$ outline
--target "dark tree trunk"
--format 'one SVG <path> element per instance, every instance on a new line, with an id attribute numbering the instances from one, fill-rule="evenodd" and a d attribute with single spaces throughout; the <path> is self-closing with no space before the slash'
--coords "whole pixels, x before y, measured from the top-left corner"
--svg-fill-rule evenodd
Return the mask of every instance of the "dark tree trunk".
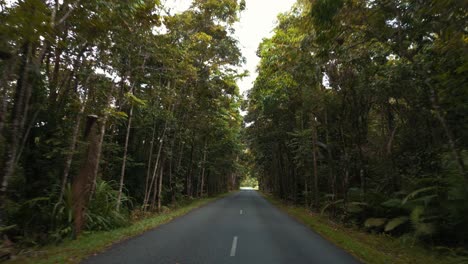
<path id="1" fill-rule="evenodd" d="M 28 70 L 30 63 L 32 48 L 30 43 L 25 43 L 23 50 L 23 56 L 19 71 L 19 77 L 17 81 L 16 91 L 15 91 L 13 111 L 11 117 L 11 130 L 6 140 L 7 141 L 7 145 L 5 153 L 5 162 L 3 172 L 1 175 L 1 182 L 0 193 L 6 193 L 10 179 L 14 173 L 18 148 L 21 140 L 21 135 L 23 134 L 22 127 L 24 123 L 24 115 L 25 105 L 29 103 L 26 100 L 28 92 L 27 92 L 29 84 L 28 81 Z"/>
<path id="2" fill-rule="evenodd" d="M 84 160 L 78 175 L 74 178 L 72 186 L 74 229 L 74 234 L 76 238 L 80 235 L 85 224 L 85 212 L 91 191 L 91 187 L 95 177 L 96 168 L 99 164 L 99 155 L 101 148 L 99 133 L 97 125 L 98 117 L 91 115 L 87 117 L 87 122 L 85 132 L 85 137 L 88 144 L 88 149 Z"/>

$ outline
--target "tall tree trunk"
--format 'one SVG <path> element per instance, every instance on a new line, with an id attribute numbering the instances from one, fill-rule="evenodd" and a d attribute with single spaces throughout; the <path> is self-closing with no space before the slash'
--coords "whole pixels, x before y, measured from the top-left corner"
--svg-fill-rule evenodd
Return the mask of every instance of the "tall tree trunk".
<path id="1" fill-rule="evenodd" d="M 118 212 L 120 208 L 123 189 L 125 173 L 127 157 L 128 147 L 130 134 L 131 130 L 131 126 L 133 114 L 133 111 L 134 107 L 132 103 L 129 113 L 128 121 L 125 140 L 124 149 L 123 159 L 121 169 L 119 188 L 116 208 Z"/>
<path id="2" fill-rule="evenodd" d="M 393 191 L 396 192 L 400 190 L 401 181 L 400 176 L 396 169 L 395 160 L 392 149 L 393 149 L 393 141 L 396 134 L 397 128 L 398 127 L 395 123 L 395 118 L 390 104 L 388 102 L 386 105 L 386 111 L 382 119 L 387 121 L 387 130 L 386 134 L 388 135 L 388 140 L 386 145 L 384 146 L 385 150 L 383 152 L 384 160 L 391 163 L 387 165 L 386 174 L 391 174 L 387 178 L 391 180 Z"/>
<path id="3" fill-rule="evenodd" d="M 161 167 L 159 175 L 159 179 L 157 197 L 157 209 L 160 214 L 161 211 L 161 207 L 162 189 L 163 180 L 164 168 L 164 162 L 163 162 Z"/>
<path id="4" fill-rule="evenodd" d="M 155 180 L 152 184 L 153 191 L 152 193 L 152 197 L 150 207 L 150 211 L 154 211 L 157 196 L 158 184 L 157 186 L 158 181 L 159 173 L 158 173 Z"/>
<path id="5" fill-rule="evenodd" d="M 192 139 L 190 155 L 190 159 L 189 164 L 188 163 L 189 169 L 187 170 L 186 179 L 186 193 L 188 197 L 192 197 L 192 180 L 193 164 L 194 144 L 193 140 Z"/>
<path id="6" fill-rule="evenodd" d="M 325 112 L 325 134 L 327 150 L 328 168 L 329 176 L 330 190 L 332 194 L 332 201 L 335 201 L 337 193 L 336 188 L 336 180 L 335 167 L 335 163 L 333 159 L 332 150 L 330 140 L 329 126 L 328 119 L 328 113 L 326 109 Z"/>
<path id="7" fill-rule="evenodd" d="M 3 136 L 3 132 L 5 125 L 7 116 L 8 104 L 8 94 L 7 96 L 8 91 L 7 82 L 8 84 L 9 75 L 12 67 L 9 63 L 5 63 L 4 66 L 6 68 L 0 69 L 1 71 L 2 69 L 2 77 L 0 80 L 1 97 L 0 108 L 0 136 Z M 10 60 L 12 65 L 14 63 Z"/>
<path id="8" fill-rule="evenodd" d="M 54 58 L 54 67 L 52 75 L 52 79 L 50 81 L 49 101 L 49 105 L 53 107 L 51 108 L 54 109 L 58 93 L 58 88 L 60 65 L 60 59 L 62 52 L 62 48 L 58 47 L 60 45 L 56 45 L 54 52 L 55 57 Z M 57 43 L 61 40 L 57 39 Z"/>
<path id="9" fill-rule="evenodd" d="M 88 143 L 88 148 L 86 157 L 77 176 L 74 178 L 72 186 L 73 207 L 74 233 L 75 237 L 79 236 L 85 224 L 85 212 L 91 189 L 92 182 L 95 177 L 94 173 L 99 165 L 99 154 L 101 150 L 101 146 L 99 143 L 99 138 L 97 124 L 98 117 L 94 115 L 87 116 L 87 122 L 85 132 L 85 137 Z"/>
<path id="10" fill-rule="evenodd" d="M 61 186 L 58 202 L 59 203 L 61 202 L 65 191 L 68 180 L 70 170 L 73 159 L 75 152 L 78 139 L 80 124 L 81 126 L 81 121 L 85 108 L 85 103 L 83 103 L 76 117 L 75 123 L 72 134 L 72 138 L 68 152 L 65 161 L 65 165 L 64 170 L 62 175 Z"/>
<path id="11" fill-rule="evenodd" d="M 173 138 L 171 141 L 170 154 L 168 164 L 169 184 L 168 182 L 169 190 L 169 194 L 172 199 L 173 195 L 173 191 L 172 174 L 172 170 L 173 166 L 172 165 L 174 158 L 174 146 L 176 141 L 177 135 L 176 137 L 177 133 L 175 131 L 173 137 Z"/>
<path id="12" fill-rule="evenodd" d="M 317 133 L 315 117 L 312 113 L 311 118 L 312 138 L 312 146 L 313 166 L 313 171 L 314 183 L 313 181 L 314 187 L 314 208 L 317 209 L 319 204 L 319 197 L 318 180 L 317 159 Z"/>
<path id="13" fill-rule="evenodd" d="M 309 198 L 308 181 L 308 177 L 306 175 L 304 178 L 304 188 L 305 198 L 304 196 L 305 203 L 305 207 L 308 208 L 309 208 L 310 205 Z"/>
<path id="14" fill-rule="evenodd" d="M 346 211 L 348 201 L 348 197 L 349 175 L 349 156 L 346 147 L 346 142 L 344 137 L 344 133 L 343 128 L 341 123 L 340 125 L 340 132 L 341 142 L 343 150 L 343 162 L 344 164 L 342 165 L 343 169 L 342 192 L 343 190 L 343 203 Z"/>
<path id="15" fill-rule="evenodd" d="M 179 145 L 178 157 L 176 163 L 176 167 L 174 168 L 175 180 L 172 175 L 173 173 L 172 171 L 173 169 L 171 164 L 170 173 L 170 181 L 171 199 L 172 203 L 174 203 L 176 202 L 176 198 L 175 194 L 176 194 L 175 186 L 176 186 L 180 168 L 181 166 L 183 154 L 184 147 L 184 143 L 182 141 L 182 135 L 180 140 Z"/>
<path id="16" fill-rule="evenodd" d="M 101 156 L 102 152 L 101 150 L 104 143 L 107 121 L 108 121 L 109 115 L 108 113 L 104 113 L 104 115 L 100 122 L 99 133 L 99 137 L 98 146 L 100 151 L 97 154 L 97 160 L 100 161 Z M 94 167 L 93 177 L 91 191 L 91 195 L 90 197 L 94 194 L 97 182 L 98 174 L 99 170 L 99 166 Z M 110 101 L 107 102 L 110 103 Z"/>
<path id="17" fill-rule="evenodd" d="M 120 179 L 118 195 L 116 208 L 118 212 L 119 211 L 121 203 L 121 199 L 123 190 L 125 174 L 127 157 L 129 140 L 131 129 L 131 125 L 133 116 L 134 106 L 133 102 L 131 102 L 131 105 L 130 110 L 128 116 L 128 121 L 125 139 L 123 159 L 121 169 Z M 133 96 L 134 94 L 134 89 L 136 82 L 134 79 L 129 93 Z M 143 69 L 146 63 L 146 55 L 144 59 L 143 60 L 142 67 Z M 139 54 L 141 54 L 141 48 L 140 46 Z"/>
<path id="18" fill-rule="evenodd" d="M 28 68 L 29 68 L 32 50 L 31 44 L 29 42 L 24 45 L 23 53 L 25 54 L 20 66 L 20 72 L 15 93 L 13 112 L 11 118 L 11 131 L 9 135 L 8 145 L 6 150 L 4 170 L 1 176 L 1 182 L 0 193 L 6 193 L 10 179 L 14 173 L 17 153 L 22 134 L 23 134 L 22 128 L 24 116 L 25 105 L 30 103 L 26 101 L 29 83 L 28 82 Z"/>
<path id="19" fill-rule="evenodd" d="M 148 195 L 148 191 L 149 193 L 151 189 L 149 182 L 151 174 L 152 162 L 152 158 L 154 147 L 154 143 L 156 131 L 156 122 L 154 122 L 152 135 L 150 143 L 150 150 L 148 158 L 147 169 L 145 184 L 145 193 L 144 197 L 143 206 L 145 205 L 145 200 Z"/>
<path id="20" fill-rule="evenodd" d="M 162 148 L 164 144 L 165 135 L 167 130 L 168 120 L 166 120 L 165 123 L 163 131 L 161 136 L 160 143 L 156 159 L 154 167 L 151 181 L 149 185 L 150 186 L 156 185 L 156 180 L 157 172 L 159 164 L 160 158 L 161 158 Z M 145 209 L 147 207 L 148 203 L 151 193 L 151 186 L 146 196 L 145 197 L 143 205 Z M 156 191 L 156 188 L 153 189 Z"/>
<path id="21" fill-rule="evenodd" d="M 169 172 L 169 190 L 171 199 L 171 203 L 174 203 L 175 201 L 175 196 L 173 182 L 173 175 L 172 156 L 171 159 L 169 163 L 168 174 Z"/>
<path id="22" fill-rule="evenodd" d="M 203 157 L 202 165 L 201 178 L 199 194 L 199 197 L 202 197 L 203 195 L 204 186 L 205 178 L 206 161 L 207 151 L 207 142 L 205 141 L 203 152 L 204 152 Z"/>
<path id="23" fill-rule="evenodd" d="M 437 118 L 442 126 L 448 141 L 453 157 L 457 164 L 460 174 L 468 180 L 468 173 L 466 173 L 465 165 L 462 157 L 457 147 L 456 146 L 454 138 L 452 132 L 449 127 L 445 119 L 445 118 L 441 112 L 439 103 L 437 95 L 435 90 L 429 82 L 426 82 L 429 87 L 430 87 L 431 97 L 432 108 L 433 108 Z"/>

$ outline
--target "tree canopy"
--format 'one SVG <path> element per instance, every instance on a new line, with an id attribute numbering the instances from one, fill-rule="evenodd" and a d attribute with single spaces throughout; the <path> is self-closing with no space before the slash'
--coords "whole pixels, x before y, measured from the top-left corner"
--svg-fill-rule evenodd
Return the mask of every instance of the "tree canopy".
<path id="1" fill-rule="evenodd" d="M 145 0 L 65 1 L 22 0 L 14 2 L 0 0 L 0 85 L 1 89 L 0 134 L 1 203 L 0 228 L 11 238 L 22 237 L 37 243 L 79 235 L 82 229 L 95 230 L 110 229 L 127 223 L 131 212 L 156 210 L 161 211 L 164 206 L 186 198 L 217 194 L 236 189 L 239 183 L 239 158 L 243 149 L 240 134 L 242 119 L 240 112 L 241 97 L 235 81 L 242 76 L 239 67 L 243 60 L 232 28 L 245 4 L 237 0 L 194 1 L 189 9 L 180 13 L 172 13 L 158 1 Z"/>
<path id="2" fill-rule="evenodd" d="M 467 21 L 466 4 L 461 1 L 390 1 L 318 0 L 314 1 L 299 1 L 291 11 L 280 15 L 278 24 L 272 37 L 264 39 L 258 50 L 261 60 L 258 70 L 259 74 L 245 104 L 248 114 L 245 119 L 248 145 L 255 159 L 254 166 L 261 190 L 271 192 L 282 198 L 331 216 L 347 224 L 398 235 L 409 234 L 421 240 L 447 244 L 465 244 L 468 236 L 467 175 L 466 167 L 467 157 L 468 92 L 466 68 L 468 61 L 466 31 Z"/>

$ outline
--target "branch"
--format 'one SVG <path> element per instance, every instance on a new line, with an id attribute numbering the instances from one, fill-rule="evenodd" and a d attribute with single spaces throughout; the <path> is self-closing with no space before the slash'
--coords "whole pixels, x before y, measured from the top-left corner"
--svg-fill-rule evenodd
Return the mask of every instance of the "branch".
<path id="1" fill-rule="evenodd" d="M 65 15 L 53 26 L 57 26 L 65 22 L 65 21 L 71 14 L 74 9 L 73 8 L 69 8 L 69 9 Z M 81 0 L 77 0 L 76 3 L 76 5 L 79 5 Z"/>

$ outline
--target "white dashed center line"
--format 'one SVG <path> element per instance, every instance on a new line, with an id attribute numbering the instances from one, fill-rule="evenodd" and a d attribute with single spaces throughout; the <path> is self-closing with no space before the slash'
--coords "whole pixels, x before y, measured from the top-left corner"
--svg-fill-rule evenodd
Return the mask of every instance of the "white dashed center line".
<path id="1" fill-rule="evenodd" d="M 236 252 L 238 237 L 236 236 L 234 236 L 231 249 L 230 256 L 233 257 L 235 256 Z"/>

